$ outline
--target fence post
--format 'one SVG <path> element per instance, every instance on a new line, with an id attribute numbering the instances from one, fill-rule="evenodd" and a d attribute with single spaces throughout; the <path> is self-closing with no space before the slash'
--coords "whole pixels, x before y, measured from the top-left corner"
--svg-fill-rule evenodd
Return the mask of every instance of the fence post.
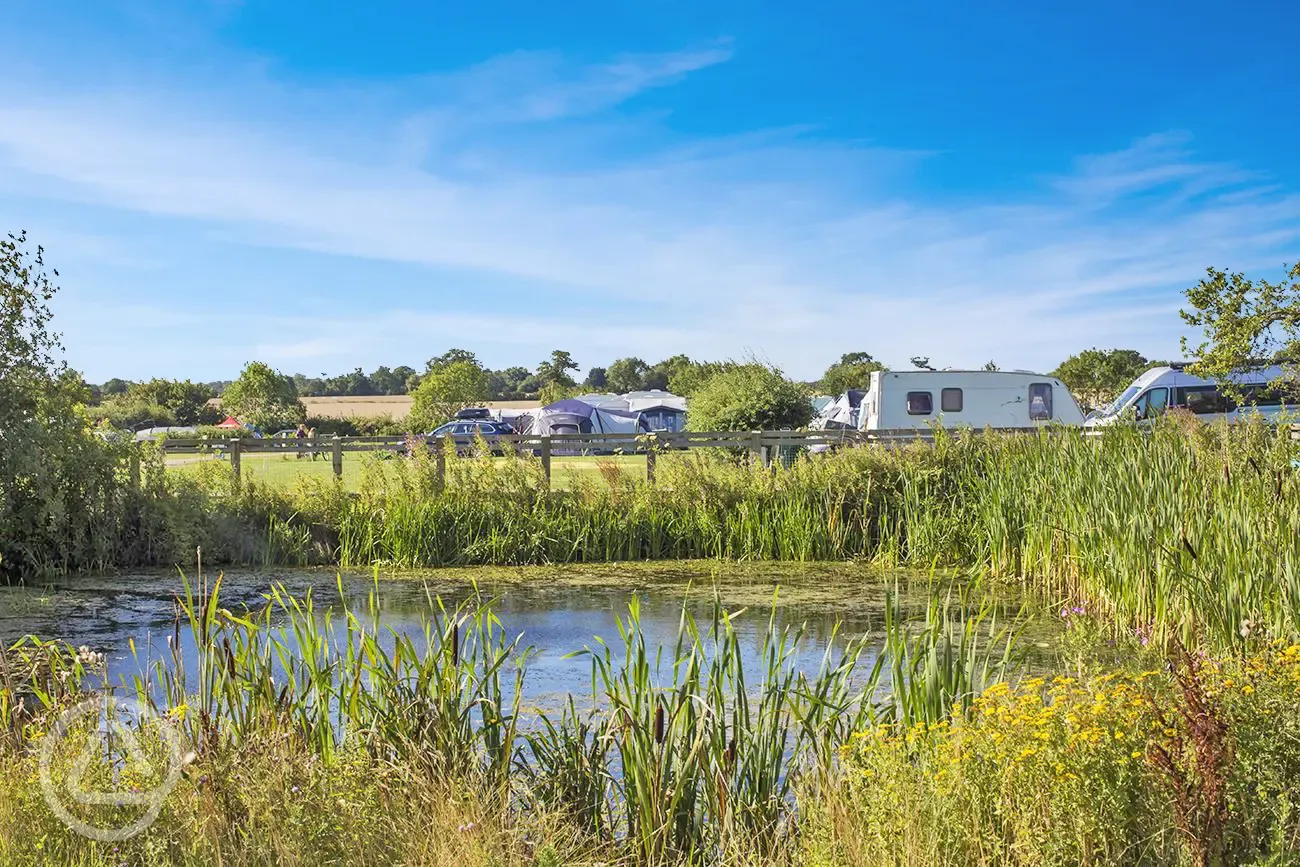
<path id="1" fill-rule="evenodd" d="M 539 455 L 548 489 L 551 483 L 551 439 L 550 435 L 544 435 L 540 437 L 540 442 Z"/>
<path id="2" fill-rule="evenodd" d="M 761 431 L 751 431 L 750 438 L 750 451 L 753 460 L 759 462 L 763 461 L 763 455 L 762 436 Z"/>
<path id="3" fill-rule="evenodd" d="M 229 441 L 228 451 L 231 464 L 232 480 L 233 488 L 236 492 L 240 490 L 241 484 L 241 440 L 237 438 Z"/>
<path id="4" fill-rule="evenodd" d="M 653 485 L 655 480 L 656 463 L 656 459 L 658 448 L 658 437 L 657 433 L 651 433 L 648 437 L 648 443 L 646 457 L 646 476 L 648 484 Z"/>
<path id="5" fill-rule="evenodd" d="M 332 453 L 333 471 L 335 478 L 341 480 L 343 472 L 343 458 L 342 441 L 336 433 L 333 438 L 332 449 Z"/>

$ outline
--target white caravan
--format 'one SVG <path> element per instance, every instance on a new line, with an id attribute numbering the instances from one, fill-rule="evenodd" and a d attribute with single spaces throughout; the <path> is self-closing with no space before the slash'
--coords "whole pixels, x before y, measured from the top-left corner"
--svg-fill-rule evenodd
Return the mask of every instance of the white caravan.
<path id="1" fill-rule="evenodd" d="M 1267 420 L 1276 420 L 1289 410 L 1280 393 L 1269 385 L 1285 375 L 1281 366 L 1262 367 L 1232 375 L 1229 379 L 1238 386 L 1245 398 L 1242 407 L 1214 381 L 1201 378 L 1186 372 L 1184 363 L 1151 368 L 1140 376 L 1106 408 L 1088 417 L 1086 427 L 1102 427 L 1126 418 L 1148 421 L 1173 408 L 1186 410 L 1206 421 L 1221 419 L 1234 422 L 1256 413 Z"/>
<path id="2" fill-rule="evenodd" d="M 862 400 L 858 427 L 863 430 L 890 430 L 925 429 L 935 425 L 946 428 L 968 427 L 980 429 L 987 427 L 1011 429 L 1040 427 L 1055 423 L 1074 426 L 1082 425 L 1085 417 L 1067 387 L 1057 378 L 1025 371 L 944 371 L 873 372 L 870 388 Z"/>

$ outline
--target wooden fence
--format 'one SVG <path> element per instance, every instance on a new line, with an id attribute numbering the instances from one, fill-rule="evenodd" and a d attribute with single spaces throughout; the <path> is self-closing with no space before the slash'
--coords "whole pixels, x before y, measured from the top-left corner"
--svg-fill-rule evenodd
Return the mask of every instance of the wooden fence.
<path id="1" fill-rule="evenodd" d="M 484 448 L 496 453 L 522 453 L 537 456 L 549 485 L 553 457 L 600 455 L 645 455 L 648 482 L 654 482 L 657 456 L 668 451 L 718 448 L 749 453 L 752 459 L 766 466 L 808 449 L 880 445 L 885 446 L 932 441 L 934 434 L 931 429 L 874 431 L 840 430 L 812 431 L 666 432 L 643 434 L 492 435 L 476 443 L 465 437 L 445 438 L 456 440 L 455 454 L 469 454 Z M 342 477 L 344 453 L 361 452 L 406 453 L 412 446 L 429 448 L 436 459 L 439 477 L 445 472 L 445 458 L 451 452 L 443 437 L 371 436 L 365 437 L 188 439 L 166 439 L 159 446 L 166 455 L 218 455 L 228 459 L 237 485 L 241 478 L 241 459 L 244 455 L 263 454 L 330 455 L 335 476 Z M 1033 431 L 1040 428 L 998 428 L 995 432 L 1012 434 Z"/>

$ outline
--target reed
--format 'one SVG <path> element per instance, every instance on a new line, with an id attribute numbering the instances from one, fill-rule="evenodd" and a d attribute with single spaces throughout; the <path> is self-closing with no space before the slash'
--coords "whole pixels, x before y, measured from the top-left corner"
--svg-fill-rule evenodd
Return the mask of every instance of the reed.
<path id="1" fill-rule="evenodd" d="M 472 792 L 478 805 L 491 805 L 506 826 L 530 816 L 555 817 L 571 836 L 631 864 L 791 862 L 799 852 L 797 790 L 826 774 L 854 732 L 899 716 L 896 701 L 886 696 L 882 673 L 890 671 L 915 702 L 953 712 L 975 682 L 959 670 L 934 677 L 933 665 L 1004 671 L 972 646 L 968 660 L 942 650 L 951 634 L 964 635 L 960 606 L 932 606 L 918 629 L 891 615 L 879 646 L 873 638 L 847 639 L 835 630 L 815 647 L 803 627 L 778 623 L 776 609 L 759 635 L 741 637 L 734 612 L 713 604 L 699 622 L 685 606 L 671 647 L 648 646 L 635 597 L 619 620 L 617 641 L 594 641 L 577 653 L 591 661 L 591 705 L 582 709 L 573 695 L 558 709 L 526 710 L 522 704 L 531 649 L 505 633 L 489 598 L 477 595 L 449 610 L 434 596 L 423 629 L 401 633 L 382 627 L 374 593 L 363 606 L 319 606 L 311 595 L 298 599 L 273 586 L 257 609 L 234 612 L 223 606 L 221 579 L 185 585 L 172 631 L 161 648 L 138 648 L 141 672 L 127 685 L 133 694 L 179 726 L 201 772 L 214 775 L 232 755 L 303 755 L 325 768 L 390 767 L 442 790 Z M 41 707 L 51 715 L 85 686 L 79 661 L 56 647 L 24 643 L 5 656 L 0 678 L 12 677 L 18 655 L 29 661 L 24 681 L 62 683 L 64 694 L 47 693 Z M 48 657 L 70 667 L 68 677 L 55 677 L 32 661 Z M 0 742 L 0 760 L 26 754 L 24 742 Z M 12 707 L 13 690 L 5 679 L 0 708 Z M 911 663 L 919 655 L 933 662 L 924 672 Z"/>
<path id="2" fill-rule="evenodd" d="M 1149 431 L 1120 427 L 1095 440 L 1064 431 L 1012 437 L 972 433 L 938 436 L 934 444 L 895 449 L 852 449 L 768 469 L 702 453 L 663 455 L 653 484 L 610 470 L 562 491 L 548 490 L 535 457 L 446 459 L 445 478 L 426 449 L 400 460 L 371 461 L 355 494 L 322 482 L 282 491 L 251 479 L 235 491 L 222 467 L 178 478 L 147 460 L 139 490 L 121 496 L 128 525 L 115 518 L 66 552 L 36 552 L 28 559 L 55 571 L 95 565 L 176 564 L 201 544 L 213 563 L 418 567 L 695 558 L 796 561 L 862 559 L 888 565 L 967 567 L 982 570 L 1052 598 L 1065 598 L 1106 620 L 1116 635 L 1240 647 L 1260 634 L 1295 636 L 1300 628 L 1300 503 L 1293 464 L 1298 452 L 1286 429 L 1262 424 L 1211 427 L 1170 421 Z"/>

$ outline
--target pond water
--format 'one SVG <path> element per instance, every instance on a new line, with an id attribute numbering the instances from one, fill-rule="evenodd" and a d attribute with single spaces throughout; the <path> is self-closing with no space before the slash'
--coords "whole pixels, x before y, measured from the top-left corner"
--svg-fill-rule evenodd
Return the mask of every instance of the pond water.
<path id="1" fill-rule="evenodd" d="M 632 596 L 639 597 L 641 622 L 648 647 L 673 647 L 684 602 L 696 616 L 705 619 L 715 598 L 730 611 L 742 611 L 734 620 L 747 667 L 761 664 L 759 656 L 775 593 L 777 623 L 807 627 L 798 665 L 814 670 L 834 630 L 847 639 L 873 635 L 882 629 L 886 592 L 897 589 L 906 609 L 922 617 L 930 594 L 944 591 L 926 576 L 882 572 L 854 564 L 719 565 L 712 563 L 672 563 L 504 569 L 459 569 L 395 575 L 380 573 L 344 574 L 320 570 L 273 570 L 224 573 L 221 605 L 229 609 L 260 608 L 273 584 L 299 599 L 311 594 L 319 609 L 345 604 L 355 611 L 366 611 L 372 592 L 377 600 L 381 627 L 420 637 L 439 597 L 449 609 L 478 591 L 495 598 L 494 609 L 509 635 L 522 634 L 521 645 L 534 648 L 525 683 L 527 702 L 543 707 L 570 693 L 581 695 L 590 691 L 590 661 L 567 656 L 603 638 L 619 651 L 616 617 L 626 617 Z M 141 662 L 131 656 L 128 642 L 133 639 L 142 658 L 147 646 L 160 658 L 176 627 L 176 597 L 185 593 L 179 574 L 146 573 L 108 576 L 74 576 L 28 587 L 0 587 L 0 640 L 8 644 L 27 634 L 88 647 L 107 656 L 110 683 L 139 674 Z M 195 654 L 194 641 L 183 623 L 179 634 L 188 669 Z"/>

